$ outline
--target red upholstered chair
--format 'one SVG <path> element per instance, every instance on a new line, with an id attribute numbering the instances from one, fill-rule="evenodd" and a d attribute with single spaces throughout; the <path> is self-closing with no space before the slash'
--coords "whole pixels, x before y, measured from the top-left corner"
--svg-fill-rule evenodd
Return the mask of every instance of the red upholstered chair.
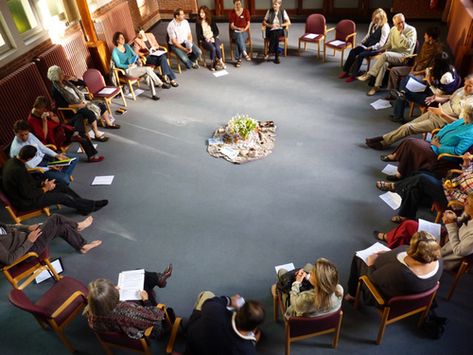
<path id="1" fill-rule="evenodd" d="M 394 297 L 388 300 L 384 300 L 380 293 L 366 275 L 362 275 L 359 279 L 355 300 L 354 307 L 359 308 L 359 300 L 361 296 L 361 290 L 364 285 L 369 293 L 370 292 L 376 302 L 376 305 L 381 315 L 381 323 L 376 340 L 376 344 L 380 344 L 384 334 L 386 326 L 400 320 L 416 314 L 421 313 L 421 316 L 418 322 L 418 327 L 422 324 L 429 311 L 436 294 L 439 287 L 439 282 L 431 289 L 421 293 Z"/>
<path id="2" fill-rule="evenodd" d="M 473 265 L 473 254 L 464 257 L 460 265 L 460 266 L 456 272 L 454 272 L 454 279 L 452 284 L 446 297 L 447 301 L 451 299 L 456 288 L 462 276 L 470 270 Z"/>
<path id="3" fill-rule="evenodd" d="M 117 87 L 113 86 L 107 86 L 103 77 L 101 73 L 96 69 L 88 69 L 83 75 L 83 79 L 89 91 L 95 99 L 103 100 L 105 103 L 110 114 L 112 113 L 110 107 L 111 102 L 117 95 L 121 95 L 124 107 L 128 107 L 121 87 L 119 84 Z"/>
<path id="4" fill-rule="evenodd" d="M 113 348 L 125 349 L 150 355 L 152 354 L 150 347 L 150 340 L 149 338 L 154 327 L 149 327 L 145 332 L 143 337 L 139 339 L 133 339 L 122 333 L 114 332 L 98 332 L 94 331 L 95 335 L 107 354 L 111 355 Z M 171 328 L 171 332 L 166 349 L 166 354 L 172 354 L 173 352 L 174 345 L 182 319 L 178 316 L 171 325 L 165 304 L 159 304 L 156 306 L 166 312 L 166 320 Z"/>
<path id="5" fill-rule="evenodd" d="M 336 348 L 338 344 L 343 316 L 343 311 L 340 309 L 334 312 L 328 314 L 315 317 L 294 317 L 286 318 L 284 314 L 286 310 L 281 294 L 277 291 L 276 284 L 273 284 L 271 289 L 273 300 L 274 320 L 277 322 L 279 318 L 279 309 L 281 309 L 282 316 L 284 320 L 285 328 L 285 354 L 290 355 L 290 347 L 292 342 L 330 333 L 334 333 L 332 344 L 332 348 Z"/>
<path id="6" fill-rule="evenodd" d="M 356 26 L 354 22 L 346 19 L 339 21 L 335 28 L 335 36 L 334 40 L 329 41 L 325 40 L 324 45 L 324 63 L 326 59 L 326 51 L 328 47 L 333 49 L 333 54 L 334 56 L 336 51 L 341 51 L 341 66 L 343 66 L 344 53 L 345 49 L 350 48 L 354 48 L 356 43 Z M 331 29 L 327 30 L 330 31 Z"/>
<path id="7" fill-rule="evenodd" d="M 305 31 L 303 35 L 299 37 L 298 44 L 298 54 L 300 55 L 301 42 L 304 42 L 304 50 L 307 50 L 307 43 L 317 43 L 317 57 L 320 58 L 320 42 L 324 42 L 328 31 L 326 25 L 326 20 L 324 16 L 320 14 L 312 14 L 307 17 L 305 27 Z"/>

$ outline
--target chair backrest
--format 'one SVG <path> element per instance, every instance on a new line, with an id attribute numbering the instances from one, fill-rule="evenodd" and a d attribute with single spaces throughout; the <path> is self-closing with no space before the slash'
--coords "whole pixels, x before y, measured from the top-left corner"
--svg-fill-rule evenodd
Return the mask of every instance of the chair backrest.
<path id="1" fill-rule="evenodd" d="M 305 29 L 305 33 L 324 34 L 325 34 L 326 26 L 326 20 L 324 16 L 320 14 L 310 14 L 306 20 Z"/>
<path id="2" fill-rule="evenodd" d="M 95 94 L 101 90 L 106 86 L 105 81 L 101 73 L 96 69 L 88 69 L 83 75 L 83 79 L 89 91 L 93 94 Z"/>
<path id="3" fill-rule="evenodd" d="M 21 281 L 28 278 L 30 275 L 34 274 L 34 277 L 48 267 L 44 265 L 50 265 L 48 251 L 46 248 L 40 255 L 31 251 L 20 258 L 10 265 L 7 265 L 2 268 L 2 270 L 6 278 L 14 288 L 21 290 L 29 284 L 28 279 L 22 284 L 20 284 Z"/>
<path id="4" fill-rule="evenodd" d="M 139 339 L 134 339 L 127 336 L 126 334 L 117 332 L 95 332 L 96 336 L 103 345 L 107 346 L 118 347 L 129 349 L 136 351 L 145 352 L 145 353 L 149 351 L 149 345 L 147 339 L 143 337 Z"/>
<path id="5" fill-rule="evenodd" d="M 356 32 L 356 24 L 351 20 L 345 19 L 338 22 L 335 29 L 335 38 L 336 40 L 345 41 L 347 36 L 355 32 Z"/>
<path id="6" fill-rule="evenodd" d="M 50 316 L 41 308 L 32 303 L 22 290 L 12 289 L 9 295 L 9 300 L 12 304 L 18 308 L 30 313 L 42 319 L 46 319 Z"/>
<path id="7" fill-rule="evenodd" d="M 439 282 L 432 288 L 426 291 L 416 294 L 401 296 L 392 297 L 387 303 L 386 305 L 390 307 L 390 310 L 388 320 L 395 318 L 401 315 L 415 311 L 420 311 L 424 309 L 430 305 L 439 287 Z"/>
<path id="8" fill-rule="evenodd" d="M 341 317 L 343 313 L 341 309 L 336 311 L 329 314 L 313 317 L 290 317 L 287 321 L 289 327 L 289 331 L 290 337 L 297 337 L 307 335 L 314 334 L 332 329 L 334 330 L 338 327 Z"/>

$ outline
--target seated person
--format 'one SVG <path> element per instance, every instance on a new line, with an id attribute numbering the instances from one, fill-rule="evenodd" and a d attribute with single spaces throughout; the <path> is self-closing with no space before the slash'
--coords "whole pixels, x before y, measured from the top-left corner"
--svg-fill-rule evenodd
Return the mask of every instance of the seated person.
<path id="1" fill-rule="evenodd" d="M 116 32 L 113 37 L 113 42 L 115 46 L 112 53 L 112 59 L 116 67 L 125 70 L 126 74 L 132 77 L 139 77 L 144 76 L 151 91 L 153 100 L 159 100 L 159 98 L 156 94 L 155 86 L 166 89 L 170 89 L 170 85 L 162 82 L 151 67 L 147 66 L 143 66 L 138 56 L 126 41 L 123 32 Z"/>
<path id="2" fill-rule="evenodd" d="M 209 66 L 210 71 L 225 69 L 226 67 L 222 59 L 221 45 L 221 41 L 218 37 L 219 31 L 217 24 L 212 19 L 209 8 L 206 6 L 200 6 L 196 23 L 196 33 L 198 42 L 210 53 L 211 64 Z"/>
<path id="3" fill-rule="evenodd" d="M 197 62 L 202 53 L 200 49 L 194 44 L 190 27 L 188 22 L 185 18 L 185 13 L 181 8 L 177 8 L 173 14 L 173 20 L 168 24 L 167 31 L 167 35 L 169 39 L 169 49 L 174 52 L 182 63 L 189 69 L 191 68 L 198 69 L 199 67 Z"/>
<path id="4" fill-rule="evenodd" d="M 347 78 L 345 81 L 349 83 L 355 80 L 360 74 L 360 68 L 364 59 L 377 55 L 379 51 L 385 44 L 388 38 L 390 29 L 387 20 L 387 16 L 384 10 L 379 8 L 373 12 L 371 21 L 368 28 L 368 32 L 357 47 L 351 49 L 343 67 L 343 71 L 339 76 L 340 79 Z"/>
<path id="5" fill-rule="evenodd" d="M 272 6 L 266 13 L 263 21 L 263 25 L 265 28 L 265 36 L 268 41 L 268 53 L 265 53 L 265 57 L 266 61 L 269 57 L 269 54 L 273 53 L 275 57 L 274 63 L 278 64 L 280 63 L 279 54 L 279 38 L 285 36 L 287 28 L 291 23 L 288 15 L 286 11 L 281 6 L 281 0 L 272 0 Z"/>
<path id="6" fill-rule="evenodd" d="M 332 312 L 340 308 L 343 296 L 343 288 L 339 283 L 338 272 L 334 264 L 323 258 L 319 258 L 314 265 L 310 265 L 310 272 L 308 273 L 303 269 L 298 270 L 295 275 L 295 279 L 289 292 L 289 306 L 286 310 L 286 317 L 296 316 L 313 317 Z M 301 287 L 303 280 L 307 279 L 310 274 L 309 281 L 313 288 L 302 291 Z"/>
<path id="7" fill-rule="evenodd" d="M 80 232 L 90 226 L 94 219 L 90 216 L 78 223 L 70 219 L 60 215 L 54 214 L 46 219 L 45 223 L 40 225 L 38 224 L 28 226 L 22 225 L 10 225 L 0 224 L 0 264 L 9 265 L 22 256 L 29 252 L 36 252 L 38 255 L 47 249 L 51 241 L 56 238 L 62 238 L 75 249 L 79 252 L 84 254 L 103 243 L 98 239 L 89 243 L 81 236 Z"/>
<path id="8" fill-rule="evenodd" d="M 144 290 L 140 292 L 141 302 L 127 301 L 119 301 L 119 289 L 110 280 L 98 279 L 88 284 L 88 305 L 83 313 L 87 316 L 90 328 L 98 332 L 116 332 L 125 334 L 129 337 L 135 339 L 139 339 L 143 337 L 146 329 L 153 326 L 153 335 L 158 337 L 162 335 L 164 330 L 163 320 L 165 319 L 165 312 L 157 307 L 155 298 L 153 288 L 157 286 L 161 288 L 165 287 L 168 279 L 172 273 L 172 266 L 171 264 L 161 273 L 145 271 L 145 275 Z"/>
<path id="9" fill-rule="evenodd" d="M 434 171 L 440 178 L 444 176 L 446 172 L 438 170 L 437 155 L 445 153 L 460 155 L 466 152 L 473 144 L 473 105 L 465 105 L 465 106 L 458 120 L 445 126 L 432 138 L 431 142 L 416 138 L 409 138 L 404 141 L 390 154 L 380 156 L 383 161 L 399 161 L 398 172 L 394 179 L 400 179 L 409 176 L 414 172 L 419 170 Z"/>
<path id="10" fill-rule="evenodd" d="M 178 87 L 179 86 L 176 80 L 176 75 L 169 66 L 168 61 L 167 54 L 162 54 L 158 56 L 152 54 L 162 48 L 157 41 L 153 33 L 150 32 L 146 33 L 141 27 L 133 43 L 133 48 L 136 54 L 146 57 L 146 64 L 149 65 L 160 66 L 166 83 L 174 87 Z"/>
<path id="11" fill-rule="evenodd" d="M 48 69 L 48 79 L 53 83 L 53 95 L 58 107 L 69 107 L 78 109 L 78 113 L 87 118 L 91 125 L 96 140 L 101 141 L 109 140 L 103 133 L 98 130 L 96 121 L 100 120 L 104 122 L 104 127 L 107 128 L 119 129 L 120 125 L 113 123 L 104 103 L 99 101 L 90 101 L 85 98 L 85 94 L 76 86 L 83 84 L 83 82 L 73 77 L 66 77 L 60 66 L 54 65 Z M 94 119 L 88 117 L 92 115 Z"/>
<path id="12" fill-rule="evenodd" d="M 401 12 L 393 16 L 393 22 L 394 26 L 391 29 L 386 43 L 381 49 L 382 55 L 377 59 L 375 63 L 368 72 L 361 76 L 357 77 L 358 80 L 365 81 L 375 78 L 374 86 L 368 91 L 367 95 L 371 96 L 380 90 L 387 67 L 390 65 L 394 66 L 403 64 L 406 57 L 412 55 L 415 49 L 417 38 L 417 33 L 415 27 L 406 24 L 405 17 Z"/>
<path id="13" fill-rule="evenodd" d="M 464 104 L 473 104 L 473 73 L 465 77 L 464 87 L 457 90 L 451 95 L 435 95 L 429 102 L 430 106 L 434 101 L 442 104 L 438 107 L 429 107 L 427 112 L 413 120 L 390 132 L 385 135 L 366 139 L 366 145 L 371 148 L 381 150 L 385 148 L 407 136 L 422 133 L 427 133 L 437 128 L 441 128 L 447 124 L 456 121 L 461 112 Z"/>
<path id="14" fill-rule="evenodd" d="M 59 154 L 45 146 L 35 135 L 30 132 L 30 128 L 27 122 L 23 120 L 17 120 L 14 124 L 15 137 L 12 142 L 10 150 L 10 157 L 13 158 L 17 156 L 21 148 L 27 145 L 36 147 L 36 155 L 26 164 L 28 168 L 45 168 L 44 174 L 47 178 L 56 180 L 66 185 L 70 184 L 70 180 L 72 173 L 76 166 L 78 161 L 77 159 L 73 160 L 68 166 L 62 167 L 54 167 L 48 168 L 48 163 L 58 160 L 71 159 L 63 153 Z"/>
<path id="15" fill-rule="evenodd" d="M 28 124 L 31 128 L 31 132 L 44 144 L 53 144 L 59 149 L 65 147 L 71 142 L 78 142 L 88 158 L 87 162 L 99 162 L 103 160 L 104 156 L 97 156 L 98 153 L 85 132 L 84 118 L 79 112 L 68 121 L 72 126 L 61 123 L 58 117 L 50 110 L 50 100 L 43 96 L 37 96 L 33 109 L 28 118 Z"/>
<path id="16" fill-rule="evenodd" d="M 473 222 L 470 224 L 473 213 L 473 193 L 470 193 L 464 203 L 464 212 L 459 218 L 452 210 L 446 210 L 443 215 L 443 222 L 447 231 L 448 239 L 441 249 L 441 254 L 443 261 L 445 270 L 454 270 L 458 268 L 463 257 L 473 254 Z M 418 222 L 414 220 L 406 220 L 396 228 L 386 233 L 377 232 L 377 238 L 388 242 L 388 245 L 400 245 L 409 244 L 412 237 L 418 230 Z"/>
<path id="17" fill-rule="evenodd" d="M 247 355 L 256 354 L 255 344 L 257 340 L 258 334 L 257 327 L 264 321 L 265 313 L 264 309 L 260 303 L 256 301 L 246 301 L 238 295 L 230 297 L 222 296 L 217 298 L 212 292 L 206 291 L 200 293 L 191 316 L 186 327 L 186 350 L 183 354 L 197 354 L 201 355 L 224 354 L 236 354 Z"/>
<path id="18" fill-rule="evenodd" d="M 395 100 L 393 107 L 393 115 L 391 120 L 395 122 L 400 122 L 404 123 L 404 112 L 408 102 L 413 102 L 422 106 L 428 106 L 432 103 L 435 103 L 435 96 L 450 95 L 456 90 L 460 84 L 461 78 L 457 73 L 455 69 L 450 63 L 450 57 L 446 52 L 442 52 L 434 58 L 433 67 L 426 68 L 426 75 L 421 79 L 417 76 L 410 74 L 401 80 L 400 90 L 391 90 L 391 94 Z M 425 90 L 420 92 L 413 92 L 406 87 L 411 79 L 426 86 Z"/>
<path id="19" fill-rule="evenodd" d="M 442 265 L 440 253 L 440 246 L 435 237 L 428 233 L 424 232 L 416 232 L 412 237 L 409 246 L 401 246 L 388 252 L 380 253 L 376 253 L 369 256 L 366 263 L 354 254 L 353 258 L 348 283 L 348 292 L 344 299 L 348 301 L 353 301 L 356 294 L 359 276 L 367 275 L 372 283 L 374 284 L 385 300 L 387 300 L 393 297 L 419 293 L 426 291 L 434 287 L 441 276 L 442 272 Z M 370 299 L 368 293 L 362 298 L 370 304 Z"/>
<path id="20" fill-rule="evenodd" d="M 244 57 L 247 61 L 251 61 L 251 57 L 247 54 L 246 42 L 248 38 L 250 29 L 250 14 L 248 9 L 242 7 L 241 0 L 233 0 L 234 8 L 229 14 L 229 23 L 231 32 L 230 34 L 236 45 L 235 48 L 235 57 L 236 61 L 235 65 L 237 68 L 241 66 L 241 58 Z"/>
<path id="21" fill-rule="evenodd" d="M 21 211 L 29 211 L 59 204 L 67 206 L 75 209 L 80 213 L 86 215 L 92 212 L 97 211 L 108 204 L 108 200 L 103 200 L 95 201 L 82 198 L 66 185 L 61 183 L 55 183 L 55 180 L 37 180 L 26 170 L 26 163 L 35 157 L 37 150 L 34 146 L 26 145 L 20 149 L 18 156 L 10 159 L 6 162 L 3 168 L 3 188 L 6 194 L 15 208 Z"/>

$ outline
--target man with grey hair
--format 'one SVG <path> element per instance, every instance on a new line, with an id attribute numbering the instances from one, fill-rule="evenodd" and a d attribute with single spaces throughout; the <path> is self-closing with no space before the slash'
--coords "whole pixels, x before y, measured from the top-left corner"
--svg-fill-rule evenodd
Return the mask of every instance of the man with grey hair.
<path id="1" fill-rule="evenodd" d="M 391 28 L 387 42 L 381 50 L 382 54 L 368 72 L 361 76 L 357 77 L 357 80 L 366 81 L 372 78 L 375 78 L 374 86 L 368 91 L 367 95 L 370 96 L 374 95 L 381 87 L 386 70 L 390 65 L 395 66 L 404 64 L 406 59 L 408 59 L 414 52 L 417 40 L 417 33 L 415 27 L 406 24 L 404 15 L 401 12 L 393 16 L 393 22 L 394 26 Z"/>

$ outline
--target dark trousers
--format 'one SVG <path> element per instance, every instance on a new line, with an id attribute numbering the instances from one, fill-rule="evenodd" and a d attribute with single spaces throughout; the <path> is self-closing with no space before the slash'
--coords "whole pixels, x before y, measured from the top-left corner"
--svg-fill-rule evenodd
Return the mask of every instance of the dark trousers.
<path id="1" fill-rule="evenodd" d="M 408 75 L 402 79 L 398 90 L 405 92 L 405 100 L 399 99 L 395 100 L 393 107 L 393 114 L 395 118 L 402 119 L 404 116 L 404 112 L 408 102 L 413 102 L 419 105 L 425 106 L 425 99 L 433 94 L 431 90 L 427 87 L 424 92 L 412 92 L 405 87 L 410 79 L 414 80 L 423 84 L 426 83 L 412 75 Z"/>
<path id="2" fill-rule="evenodd" d="M 96 119 L 95 114 L 90 110 L 84 108 L 79 110 L 76 114 L 69 119 L 69 124 L 74 127 L 74 131 L 78 132 L 81 139 L 80 144 L 87 157 L 91 157 L 97 154 L 97 150 L 96 150 L 86 134 L 84 120 L 87 120 L 88 124 L 92 124 Z"/>
<path id="3" fill-rule="evenodd" d="M 79 252 L 83 245 L 87 243 L 77 230 L 77 223 L 74 221 L 61 215 L 54 214 L 46 220 L 46 221 L 40 228 L 42 233 L 29 250 L 39 254 L 48 248 L 50 242 L 54 239 L 58 237 L 63 239 L 76 250 Z"/>
<path id="4" fill-rule="evenodd" d="M 209 42 L 205 40 L 201 42 L 203 47 L 210 53 L 210 58 L 212 62 L 214 62 L 216 58 L 221 59 L 222 58 L 221 47 L 220 49 L 221 41 L 217 38 L 215 38 L 215 42 Z"/>
<path id="5" fill-rule="evenodd" d="M 360 276 L 368 274 L 369 268 L 364 261 L 355 255 L 354 255 L 352 260 L 348 282 L 347 291 L 353 298 L 356 294 L 358 282 Z M 362 303 L 369 305 L 374 304 L 374 301 L 370 293 L 364 291 L 363 287 L 360 299 L 364 302 Z"/>
<path id="6" fill-rule="evenodd" d="M 371 56 L 376 55 L 378 51 L 367 50 L 360 46 L 357 46 L 350 51 L 346 61 L 343 67 L 343 71 L 350 74 L 352 76 L 356 76 L 359 74 L 360 68 L 364 59 Z"/>
<path id="7" fill-rule="evenodd" d="M 145 270 L 144 289 L 148 294 L 150 302 L 154 305 L 157 305 L 156 295 L 153 289 L 157 286 L 161 288 L 164 287 L 162 281 L 163 274 L 158 272 L 150 272 Z"/>
<path id="8" fill-rule="evenodd" d="M 268 53 L 274 53 L 277 58 L 279 55 L 278 49 L 279 43 L 279 38 L 285 35 L 284 31 L 283 29 L 279 29 L 271 31 L 268 28 L 266 31 L 266 36 L 268 40 L 269 44 L 268 45 Z"/>
<path id="9" fill-rule="evenodd" d="M 175 80 L 176 76 L 169 66 L 167 59 L 167 55 L 166 54 L 162 54 L 161 56 L 148 55 L 146 58 L 147 65 L 148 64 L 156 66 L 160 66 L 163 74 L 168 76 L 170 80 Z"/>

